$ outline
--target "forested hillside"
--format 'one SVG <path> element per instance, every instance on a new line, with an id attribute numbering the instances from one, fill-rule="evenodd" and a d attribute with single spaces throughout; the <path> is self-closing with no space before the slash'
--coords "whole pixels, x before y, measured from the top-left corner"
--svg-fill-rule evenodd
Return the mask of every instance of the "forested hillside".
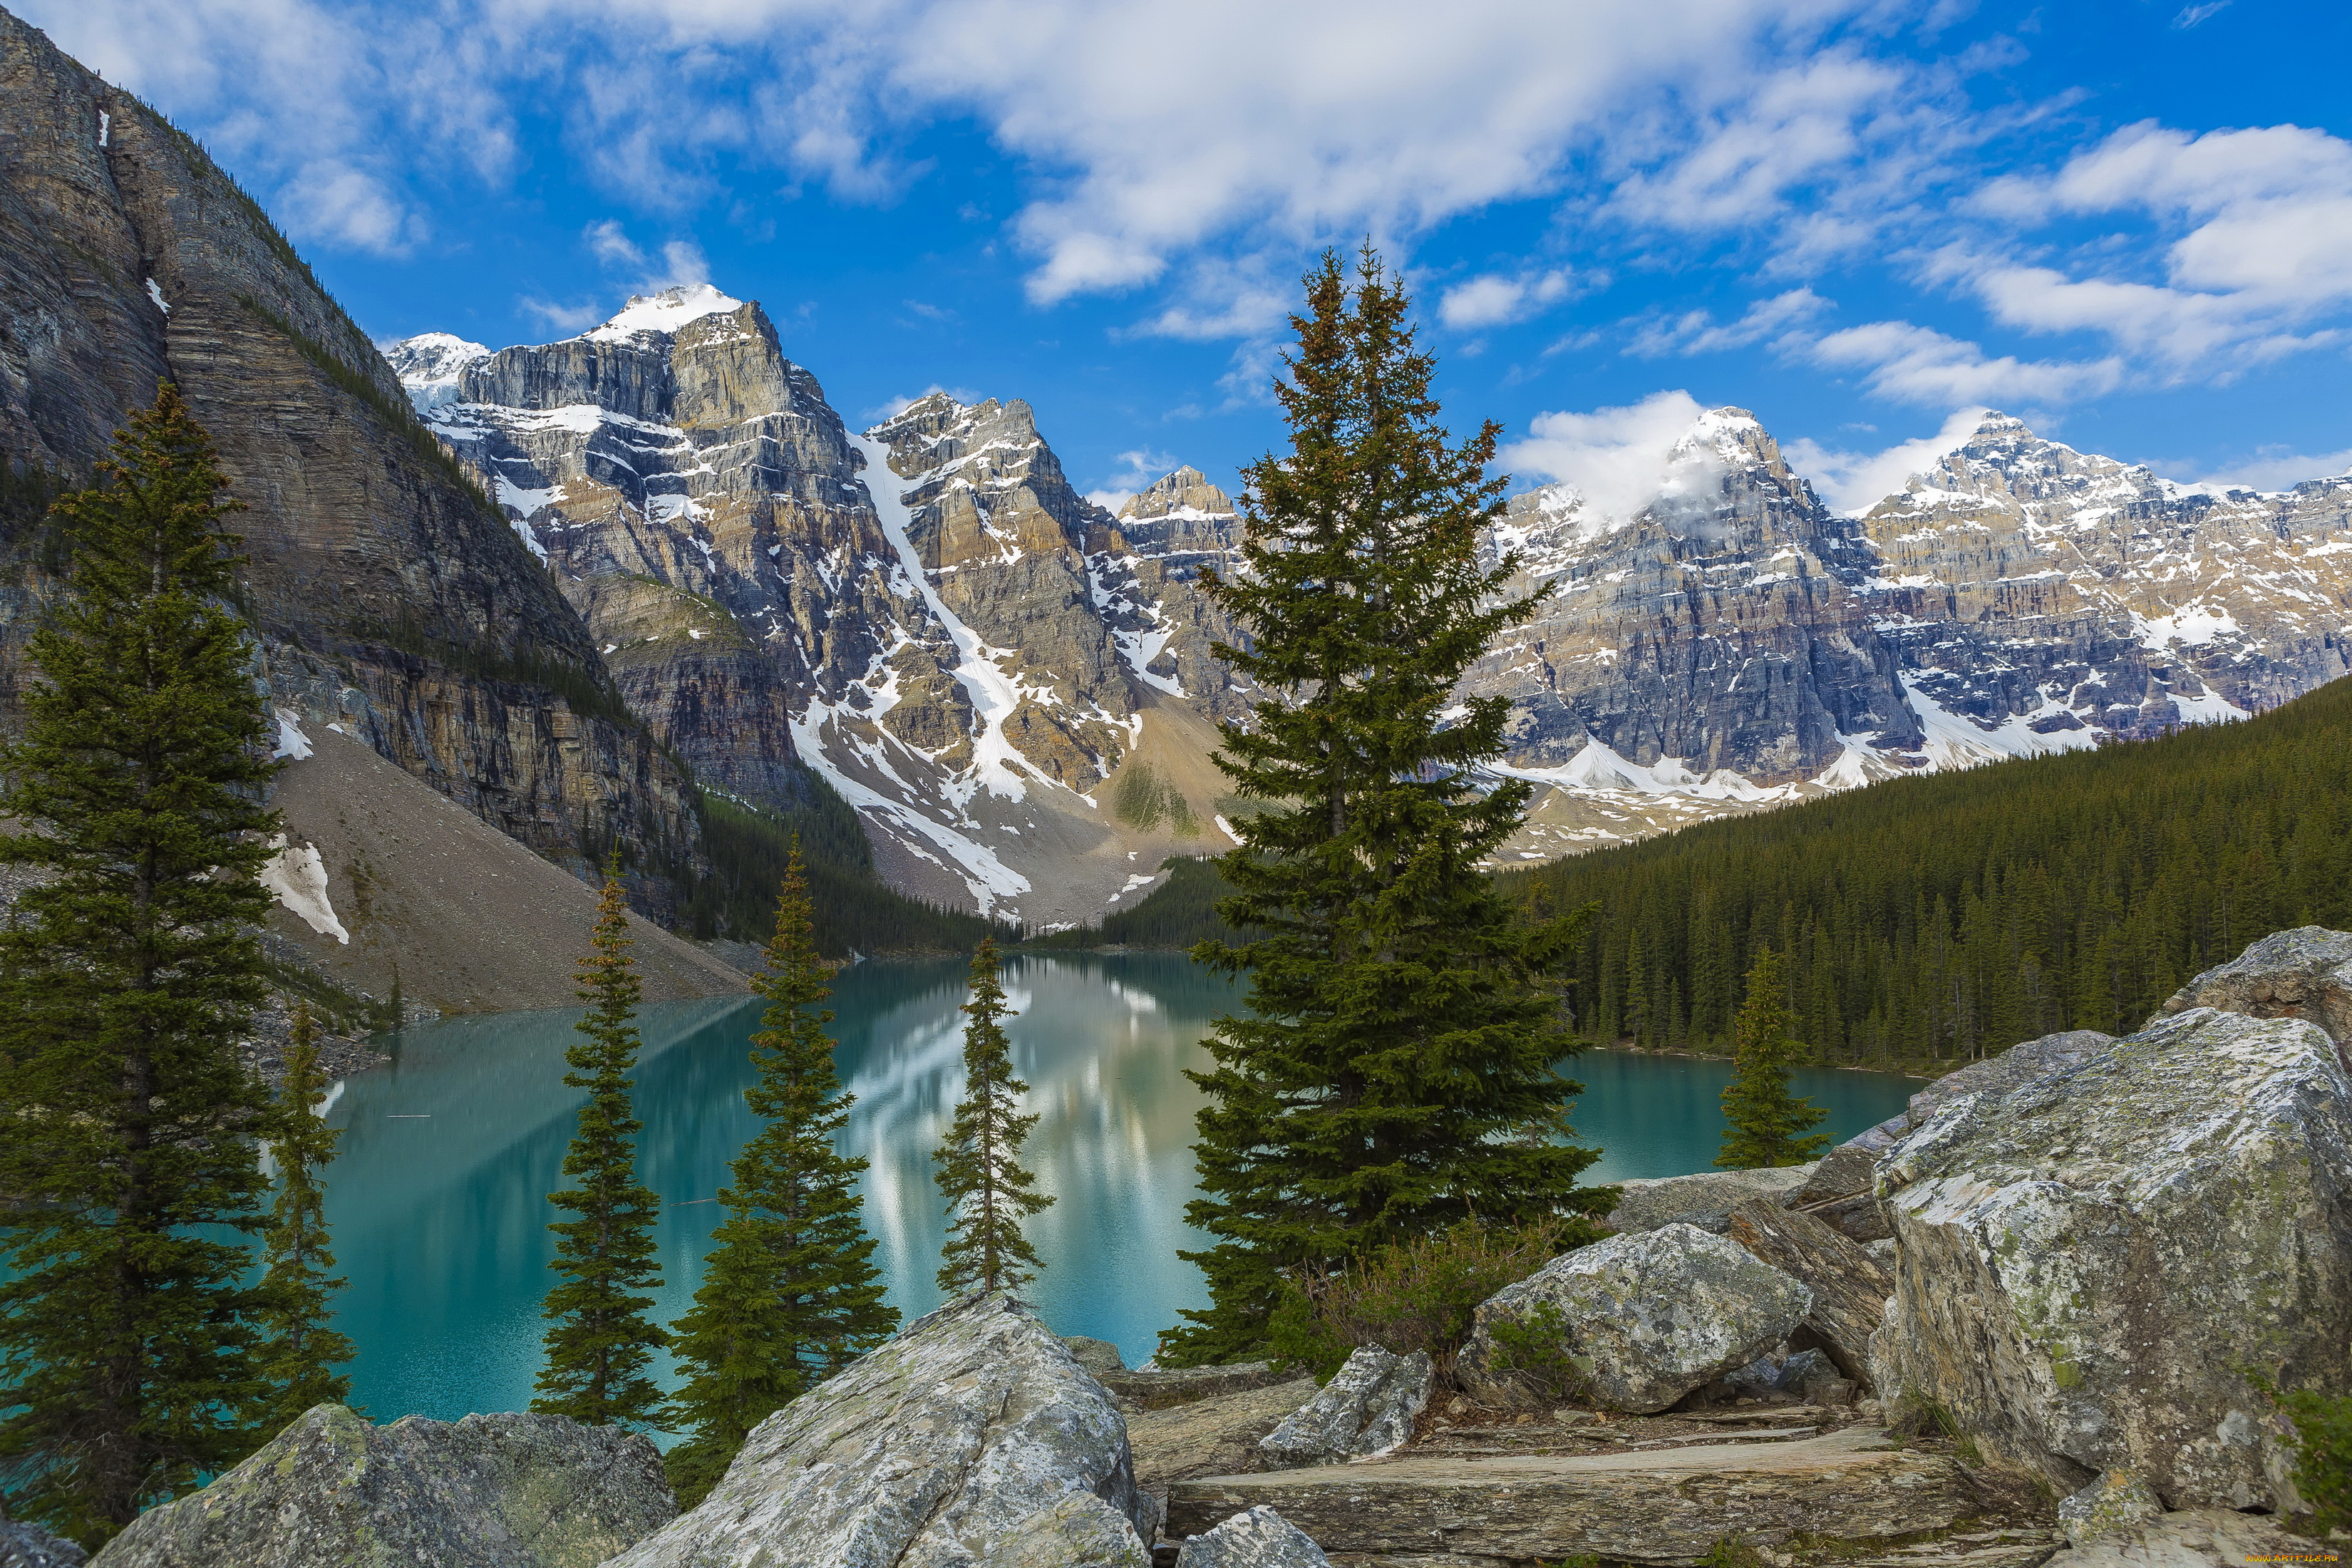
<path id="1" fill-rule="evenodd" d="M 2067 1026 L 2128 1032 L 2185 980 L 2280 927 L 2351 924 L 2352 682 L 2337 682 L 2251 721 L 1953 774 L 1902 779 L 1759 816 L 1727 821 L 1510 875 L 1537 912 L 1599 905 L 1572 991 L 1580 1034 L 1671 1047 L 1720 1048 L 1727 1041 L 1744 973 L 1762 946 L 1787 952 L 1790 1000 L 1802 1037 L 1829 1062 L 1866 1063 L 1973 1058 Z"/>

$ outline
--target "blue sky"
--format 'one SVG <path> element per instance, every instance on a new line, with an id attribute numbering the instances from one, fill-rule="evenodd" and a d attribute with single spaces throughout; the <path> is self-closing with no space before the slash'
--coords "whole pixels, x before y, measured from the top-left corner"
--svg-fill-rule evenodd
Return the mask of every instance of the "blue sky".
<path id="1" fill-rule="evenodd" d="M 362 327 L 383 339 L 446 329 L 496 346 L 568 336 L 661 283 L 704 279 L 767 306 L 787 346 L 856 426 L 928 389 L 1028 400 L 1078 485 L 1111 497 L 1183 460 L 1223 480 L 1282 437 L 1265 388 L 1301 269 L 1319 247 L 1371 235 L 1412 282 L 1455 427 L 1499 419 L 1522 483 L 1598 471 L 1716 403 L 1752 407 L 1834 502 L 1864 505 L 1990 406 L 2170 476 L 2276 485 L 2352 465 L 2352 5 L 2272 0 L 8 0 L 67 49 L 170 112 L 270 206 Z"/>

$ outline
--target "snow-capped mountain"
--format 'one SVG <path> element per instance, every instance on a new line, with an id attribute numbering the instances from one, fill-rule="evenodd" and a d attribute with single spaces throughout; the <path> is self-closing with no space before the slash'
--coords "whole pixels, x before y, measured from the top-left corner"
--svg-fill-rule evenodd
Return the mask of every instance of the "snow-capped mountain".
<path id="1" fill-rule="evenodd" d="M 589 625 L 630 705 L 713 786 L 773 805 L 801 798 L 813 768 L 859 809 L 890 880 L 924 895 L 1044 923 L 1087 918 L 1143 885 L 1171 848 L 1216 846 L 1213 717 L 1233 706 L 1226 673 L 1207 650 L 1223 630 L 1193 584 L 1199 560 L 1223 552 L 1232 508 L 1206 481 L 1146 492 L 1131 526 L 1073 489 L 1024 404 L 927 397 L 865 433 L 850 433 L 808 372 L 786 358 L 764 312 L 703 285 L 635 300 L 611 321 L 572 340 L 488 352 L 436 333 L 387 350 L 432 427 L 477 469 Z"/>
<path id="2" fill-rule="evenodd" d="M 2010 416 L 1990 414 L 1966 444 L 1855 520 L 1831 513 L 1745 410 L 1709 411 L 1664 457 L 1655 498 L 1625 517 L 1603 516 L 1569 484 L 1519 497 L 1493 533 L 1492 549 L 1521 553 L 1526 582 L 1550 589 L 1545 611 L 1475 669 L 1465 688 L 1514 699 L 1513 747 L 1502 771 L 1548 784 L 1509 858 L 1537 858 L 1892 776 L 2157 733 L 2184 723 L 2242 716 L 2346 674 L 2352 622 L 2352 477 L 2315 480 L 2278 494 L 2211 493 L 2043 439 Z"/>

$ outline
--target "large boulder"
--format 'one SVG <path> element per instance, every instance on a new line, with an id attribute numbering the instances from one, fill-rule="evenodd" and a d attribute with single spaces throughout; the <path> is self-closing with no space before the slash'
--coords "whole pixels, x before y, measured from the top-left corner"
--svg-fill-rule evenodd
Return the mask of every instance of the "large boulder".
<path id="1" fill-rule="evenodd" d="M 1433 1359 L 1419 1350 L 1402 1356 L 1376 1345 L 1357 1347 L 1328 1384 L 1261 1440 L 1261 1447 L 1274 1463 L 1295 1466 L 1335 1463 L 1394 1451 L 1412 1437 L 1415 1423 L 1427 1404 L 1433 1376 Z"/>
<path id="2" fill-rule="evenodd" d="M 1570 1381 L 1574 1392 L 1607 1408 L 1636 1413 L 1661 1411 L 1722 1374 L 1753 1362 L 1780 1342 L 1811 1309 L 1812 1294 L 1802 1283 L 1729 1239 L 1676 1222 L 1654 1230 L 1614 1237 L 1555 1259 L 1537 1273 L 1505 1289 L 1475 1309 L 1474 1331 L 1457 1361 L 1457 1373 L 1475 1396 L 1488 1404 L 1522 1403 L 1530 1394 L 1523 1357 L 1536 1348 L 1554 1363 L 1538 1373 Z M 1552 1337 L 1541 1348 L 1511 1342 L 1529 1333 Z"/>
<path id="3" fill-rule="evenodd" d="M 142 1514 L 91 1560 L 106 1568 L 593 1568 L 674 1519 L 677 1507 L 655 1447 L 643 1436 L 541 1414 L 473 1415 L 453 1424 L 411 1416 L 378 1428 L 340 1405 L 320 1405 L 204 1489 Z"/>
<path id="4" fill-rule="evenodd" d="M 2105 1054 L 2115 1045 L 2116 1037 L 2089 1029 L 2061 1032 L 2018 1044 L 1992 1058 L 1975 1062 L 1936 1079 L 1910 1098 L 1905 1111 L 1848 1140 L 1848 1146 L 1867 1151 L 1874 1158 L 1932 1120 L 1944 1106 L 1964 1096 L 2005 1094 L 2050 1073 L 2066 1071 Z"/>
<path id="5" fill-rule="evenodd" d="M 1811 1215 L 1753 1199 L 1730 1214 L 1726 1235 L 1763 1262 L 1798 1279 L 1812 1292 L 1811 1305 L 1797 1331 L 1807 1342 L 1799 1348 L 1825 1352 L 1840 1373 L 1866 1390 L 1870 1387 L 1870 1347 L 1893 1286 L 1892 1274 L 1858 1244 Z"/>
<path id="6" fill-rule="evenodd" d="M 1089 1492 L 1112 1507 L 1146 1540 L 1157 1528 L 1157 1509 L 1135 1482 L 1125 1426 L 1110 1395 L 1028 1309 L 1002 1292 L 969 1297 L 928 1315 L 761 1424 L 706 1501 L 614 1561 L 610 1568 L 956 1568 L 985 1558 L 1071 1492 Z"/>
<path id="7" fill-rule="evenodd" d="M 81 1568 L 87 1560 L 87 1553 L 79 1544 L 59 1538 L 37 1524 L 10 1520 L 4 1506 L 0 1508 L 0 1568 Z"/>
<path id="8" fill-rule="evenodd" d="M 2278 1424 L 2247 1374 L 2259 1372 L 2289 1387 L 2352 1388 L 2352 1082 L 2326 1032 L 2301 1019 L 2262 1020 L 2202 1008 L 2182 1013 L 2021 1087 L 1954 1098 L 1881 1161 L 1878 1190 L 1896 1235 L 1895 1286 L 1874 1348 L 1881 1394 L 1942 1406 L 1990 1457 L 2038 1471 L 2065 1495 L 2108 1469 L 2139 1475 L 2169 1507 L 2287 1507 L 2294 1501 Z"/>
<path id="9" fill-rule="evenodd" d="M 1670 1224 L 1683 1223 L 1720 1233 L 1729 1210 L 1759 1196 L 1781 1202 L 1790 1198 L 1805 1185 L 1816 1167 L 1811 1163 L 1794 1166 L 1713 1171 L 1664 1178 L 1628 1180 L 1621 1184 L 1621 1202 L 1605 1222 L 1621 1235 L 1653 1230 Z"/>
<path id="10" fill-rule="evenodd" d="M 1276 1372 L 1270 1362 L 1260 1361 L 1225 1365 L 1177 1369 L 1142 1368 L 1118 1372 L 1099 1372 L 1095 1374 L 1111 1392 L 1132 1405 L 1144 1410 L 1158 1410 L 1268 1386 L 1288 1381 L 1289 1373 Z"/>
<path id="11" fill-rule="evenodd" d="M 2294 1016 L 2315 1024 L 2328 1032 L 2347 1068 L 2352 1068 L 2352 934 L 2316 927 L 2304 927 L 2274 933 L 2252 943 L 2239 958 L 2199 974 L 2160 1007 L 2153 1022 L 2199 1007 L 2211 1007 L 2261 1018 Z"/>
<path id="12" fill-rule="evenodd" d="M 1127 1371 L 1121 1353 L 1114 1343 L 1086 1336 L 1065 1336 L 1062 1342 L 1080 1366 L 1099 1380 L 1108 1374 L 1117 1374 Z"/>
<path id="13" fill-rule="evenodd" d="M 1328 1568 L 1329 1560 L 1313 1540 L 1287 1521 L 1270 1506 L 1252 1507 L 1187 1540 L 1177 1556 L 1178 1568 Z"/>
<path id="14" fill-rule="evenodd" d="M 1150 1568 L 1151 1554 L 1131 1521 L 1120 1510 L 1090 1492 L 1072 1492 L 1027 1520 L 975 1564 L 975 1568 Z"/>
<path id="15" fill-rule="evenodd" d="M 1787 1208 L 1809 1215 L 1853 1241 L 1864 1244 L 1891 1238 L 1891 1233 L 1873 1192 L 1875 1163 L 1881 1150 L 1852 1142 L 1832 1148 L 1822 1157 L 1803 1186 L 1782 1201 Z"/>
<path id="16" fill-rule="evenodd" d="M 2201 1509 L 2162 1514 L 2060 1551 L 2047 1559 L 2044 1568 L 2241 1568 L 2258 1563 L 2318 1563 L 2341 1555 L 2340 1551 L 2285 1533 L 2273 1519 L 2229 1510 Z"/>

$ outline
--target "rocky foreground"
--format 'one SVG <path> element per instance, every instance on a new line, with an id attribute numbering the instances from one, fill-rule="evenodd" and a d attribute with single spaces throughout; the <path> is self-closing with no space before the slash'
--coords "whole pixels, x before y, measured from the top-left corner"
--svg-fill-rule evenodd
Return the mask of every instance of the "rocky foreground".
<path id="1" fill-rule="evenodd" d="M 933 1312 L 761 1426 L 709 1500 L 680 1516 L 644 1439 L 525 1415 L 372 1426 L 323 1405 L 207 1489 L 152 1512 L 94 1559 L 99 1567 L 443 1568 L 1518 1568 L 1554 1563 L 1847 1568 L 2091 1568 L 2338 1560 L 2344 1542 L 2312 1540 L 2289 1427 L 2257 1386 L 2352 1392 L 2352 935 L 2307 928 L 2271 936 L 2187 987 L 2135 1036 L 2050 1036 L 1937 1081 L 1898 1117 L 1807 1167 L 1630 1183 L 1608 1239 L 1562 1257 L 1487 1300 L 1450 1369 L 1421 1352 L 1363 1345 L 1324 1387 L 1265 1365 L 1131 1372 L 1099 1341 L 1062 1341 L 1013 1299 L 980 1295 Z M 0 1564 L 73 1564 L 75 1550 L 0 1523 Z"/>

